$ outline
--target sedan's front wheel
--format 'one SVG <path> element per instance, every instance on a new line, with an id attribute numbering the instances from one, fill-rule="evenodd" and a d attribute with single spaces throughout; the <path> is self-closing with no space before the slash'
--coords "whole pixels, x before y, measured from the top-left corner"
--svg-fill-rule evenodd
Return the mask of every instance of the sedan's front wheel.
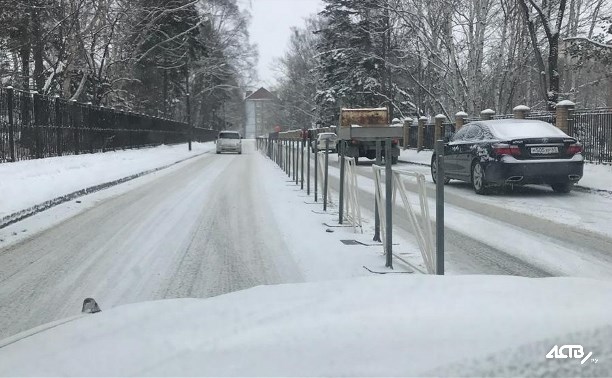
<path id="1" fill-rule="evenodd" d="M 471 178 L 472 184 L 474 191 L 478 194 L 486 194 L 487 190 L 485 177 L 484 170 L 479 162 L 475 161 L 472 165 L 472 170 Z"/>

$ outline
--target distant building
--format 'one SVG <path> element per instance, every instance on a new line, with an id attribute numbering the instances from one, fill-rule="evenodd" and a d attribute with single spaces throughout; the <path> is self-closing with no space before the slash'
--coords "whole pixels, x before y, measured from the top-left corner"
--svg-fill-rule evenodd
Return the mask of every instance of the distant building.
<path id="1" fill-rule="evenodd" d="M 277 100 L 276 96 L 264 88 L 262 87 L 254 92 L 247 91 L 245 101 L 246 115 L 245 138 L 253 138 L 273 131 L 274 126 L 276 104 Z"/>

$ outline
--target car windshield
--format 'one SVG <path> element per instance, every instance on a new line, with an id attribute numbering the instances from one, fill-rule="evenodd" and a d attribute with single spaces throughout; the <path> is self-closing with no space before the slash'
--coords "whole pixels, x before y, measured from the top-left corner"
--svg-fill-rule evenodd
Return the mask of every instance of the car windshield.
<path id="1" fill-rule="evenodd" d="M 219 139 L 240 139 L 240 135 L 238 133 L 230 132 L 219 133 Z"/>
<path id="2" fill-rule="evenodd" d="M 0 376 L 427 376 L 612 376 L 612 197 L 612 0 L 0 0 Z"/>

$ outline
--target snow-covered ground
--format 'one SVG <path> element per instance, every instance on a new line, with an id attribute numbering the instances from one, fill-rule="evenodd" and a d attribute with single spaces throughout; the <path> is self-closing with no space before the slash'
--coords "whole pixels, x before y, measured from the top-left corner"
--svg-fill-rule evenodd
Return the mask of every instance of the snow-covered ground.
<path id="1" fill-rule="evenodd" d="M 612 373 L 612 325 L 610 297 L 612 282 L 588 279 L 566 278 L 533 279 L 495 276 L 379 276 L 304 284 L 289 284 L 254 288 L 209 299 L 177 299 L 120 306 L 110 309 L 102 306 L 102 312 L 49 327 L 25 338 L 21 335 L 4 342 L 11 343 L 0 350 L 0 375 L 55 376 L 412 376 L 607 376 Z M 583 345 L 580 357 L 553 360 L 546 357 L 553 345 Z"/>
<path id="2" fill-rule="evenodd" d="M 89 296 L 96 298 L 103 307 L 110 308 L 122 304 L 158 299 L 184 297 L 208 297 L 258 285 L 371 275 L 363 266 L 375 271 L 385 271 L 381 246 L 346 246 L 339 240 L 360 238 L 369 239 L 371 235 L 354 235 L 351 230 L 327 227 L 322 223 L 334 221 L 333 210 L 324 214 L 312 212 L 322 210 L 322 205 L 305 204 L 312 201 L 270 161 L 254 151 L 252 144 L 245 140 L 245 153 L 241 155 L 224 155 L 206 154 L 120 185 L 54 207 L 0 230 L 0 338 L 51 321 L 78 313 L 82 300 Z M 397 272 L 408 271 L 397 265 Z"/>
<path id="3" fill-rule="evenodd" d="M 584 343 L 597 356 L 612 358 L 607 337 L 612 335 L 609 321 L 612 266 L 603 236 L 579 229 L 584 244 L 566 242 L 562 236 L 576 232 L 573 226 L 545 219 L 551 211 L 531 216 L 510 207 L 515 198 L 475 196 L 467 186 L 447 186 L 447 272 L 583 276 L 603 279 L 562 278 L 532 279 L 488 276 L 424 277 L 396 260 L 394 271 L 385 268 L 381 245 L 345 245 L 342 240 L 370 241 L 373 231 L 371 166 L 357 166 L 359 191 L 364 218 L 364 233 L 354 233 L 352 228 L 337 227 L 337 207 L 322 212 L 322 202 L 316 203 L 271 161 L 254 150 L 252 142 L 246 141 L 244 155 L 205 154 L 111 188 L 57 206 L 0 230 L 0 339 L 45 323 L 78 314 L 84 297 L 94 297 L 104 312 L 49 329 L 49 340 L 38 334 L 0 349 L 0 374 L 121 375 L 447 375 L 500 375 L 526 375 L 517 359 L 545 374 L 598 375 L 601 364 L 584 366 L 574 360 L 554 365 L 544 358 L 553 345 Z M 529 192 L 516 197 L 520 210 L 542 201 L 563 216 L 569 211 L 568 199 L 593 206 L 578 211 L 581 216 L 593 213 L 593 220 L 610 224 L 595 208 L 610 209 L 608 197 L 587 193 L 550 197 Z M 393 250 L 413 264 L 422 267 L 419 250 L 404 216 L 397 212 Z M 226 294 L 209 300 L 181 299 L 149 303 L 137 302 L 178 298 L 203 298 Z M 331 186 L 335 189 L 339 170 L 330 166 Z M 24 358 L 40 360 L 40 364 L 24 364 Z M 428 166 L 406 166 L 428 172 Z M 519 198 L 534 196 L 532 205 Z M 408 193 L 415 205 L 415 193 Z"/>
<path id="4" fill-rule="evenodd" d="M 190 152 L 185 144 L 130 150 L 92 154 L 72 155 L 0 164 L 0 194 L 0 219 L 11 214 L 77 191 L 161 167 L 211 151 L 214 147 L 214 143 L 194 143 Z"/>

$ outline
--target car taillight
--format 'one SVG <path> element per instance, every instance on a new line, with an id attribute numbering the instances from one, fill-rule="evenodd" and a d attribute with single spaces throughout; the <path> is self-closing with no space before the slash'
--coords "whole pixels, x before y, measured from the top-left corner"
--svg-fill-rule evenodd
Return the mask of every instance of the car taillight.
<path id="1" fill-rule="evenodd" d="M 516 156 L 520 156 L 521 154 L 520 148 L 518 146 L 505 144 L 496 144 L 492 146 L 493 148 L 493 152 L 499 156 L 504 155 Z"/>
<path id="2" fill-rule="evenodd" d="M 577 143 L 575 144 L 573 144 L 567 147 L 567 151 L 566 149 L 567 154 L 572 155 L 578 154 L 582 152 L 582 145 L 581 145 Z"/>

